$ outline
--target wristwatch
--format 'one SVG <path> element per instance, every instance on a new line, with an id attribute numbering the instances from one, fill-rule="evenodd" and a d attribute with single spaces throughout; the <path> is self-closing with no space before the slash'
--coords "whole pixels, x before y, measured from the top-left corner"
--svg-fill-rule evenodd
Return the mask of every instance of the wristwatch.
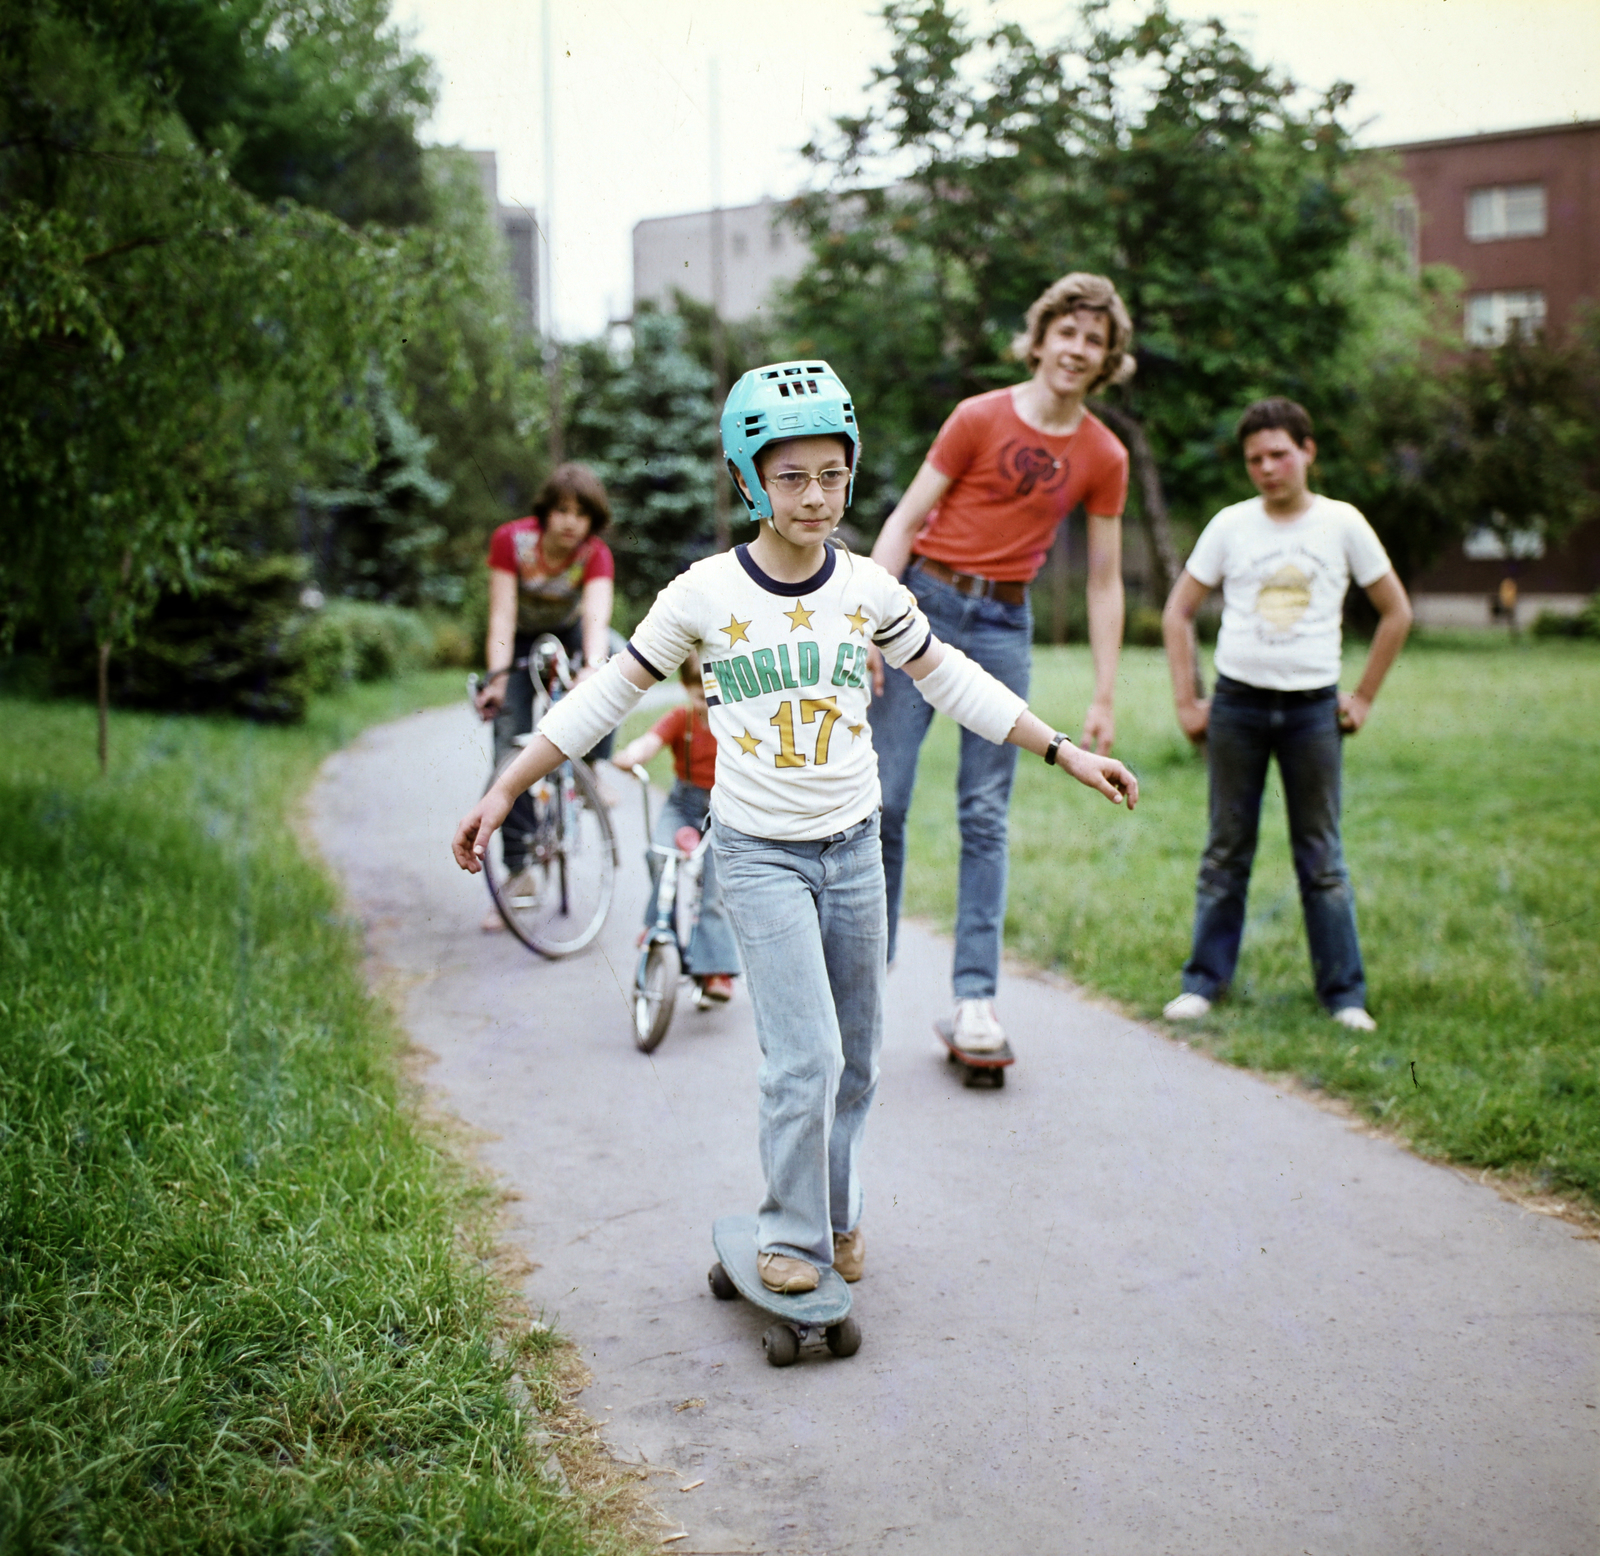
<path id="1" fill-rule="evenodd" d="M 1057 765 L 1056 759 L 1059 748 L 1063 743 L 1072 744 L 1069 738 L 1064 733 L 1054 732 L 1043 757 L 1044 762 L 1048 765 Z"/>

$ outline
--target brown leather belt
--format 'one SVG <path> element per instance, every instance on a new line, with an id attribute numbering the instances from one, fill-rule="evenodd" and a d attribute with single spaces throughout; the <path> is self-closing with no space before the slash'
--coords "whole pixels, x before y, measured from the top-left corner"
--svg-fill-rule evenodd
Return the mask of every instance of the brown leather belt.
<path id="1" fill-rule="evenodd" d="M 934 559 L 916 554 L 911 565 L 968 597 L 991 598 L 1013 605 L 1026 603 L 1029 586 L 1024 582 L 994 580 L 954 570 Z"/>

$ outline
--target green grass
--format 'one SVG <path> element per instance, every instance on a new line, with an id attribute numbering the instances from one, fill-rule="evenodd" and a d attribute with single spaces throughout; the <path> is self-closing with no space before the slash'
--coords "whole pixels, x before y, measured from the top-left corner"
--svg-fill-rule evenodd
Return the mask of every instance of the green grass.
<path id="1" fill-rule="evenodd" d="M 284 818 L 322 757 L 367 724 L 461 694 L 452 672 L 358 689 L 316 704 L 305 727 L 271 730 L 220 720 L 117 716 L 108 779 L 93 771 L 94 712 L 72 704 L 0 701 L 7 737 L 0 763 L 0 1549 L 9 1552 L 573 1552 L 594 1548 L 575 1510 L 539 1479 L 516 1364 L 541 1409 L 557 1404 L 552 1341 L 537 1330 L 508 1354 L 494 1345 L 506 1298 L 492 1275 L 490 1200 L 412 1112 L 399 1079 L 395 1025 L 362 985 L 358 930 L 340 914 L 332 885 L 299 851 Z"/>
<path id="2" fill-rule="evenodd" d="M 1268 1071 L 1293 1073 L 1397 1130 L 1426 1154 L 1513 1173 L 1544 1189 L 1600 1203 L 1600 708 L 1600 647 L 1576 642 L 1511 642 L 1485 633 L 1474 640 L 1413 641 L 1390 677 L 1367 728 L 1345 747 L 1345 838 L 1378 1032 L 1358 1038 L 1325 1019 L 1314 999 L 1276 772 L 1269 787 L 1238 980 L 1195 1036 L 1221 1058 Z M 1166 668 L 1158 650 L 1126 650 L 1118 695 L 1118 753 L 1140 774 L 1140 808 L 1130 817 L 1023 758 L 1012 808 L 1008 945 L 1033 963 L 1058 970 L 1152 1018 L 1176 991 L 1190 936 L 1195 871 L 1205 836 L 1205 773 L 1174 724 Z M 951 922 L 958 843 L 954 822 L 955 730 L 940 719 L 923 757 L 908 853 L 907 910 Z M 1033 705 L 1075 734 L 1091 689 L 1086 650 L 1037 650 Z M 1357 676 L 1363 645 L 1352 644 L 1345 684 Z"/>

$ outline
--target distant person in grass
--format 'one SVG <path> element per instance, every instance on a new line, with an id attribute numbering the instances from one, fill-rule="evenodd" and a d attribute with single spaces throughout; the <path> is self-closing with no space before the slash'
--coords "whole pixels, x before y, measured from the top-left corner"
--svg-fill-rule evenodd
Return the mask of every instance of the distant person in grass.
<path id="1" fill-rule="evenodd" d="M 1076 272 L 1058 280 L 1033 302 L 1012 348 L 1032 373 L 1027 381 L 963 400 L 948 417 L 906 493 L 885 522 L 871 556 L 908 587 L 938 633 L 1022 697 L 1029 691 L 1033 626 L 1028 593 L 1064 519 L 1081 503 L 1087 512 L 1089 633 L 1095 690 L 1081 729 L 1085 748 L 1109 754 L 1114 741 L 1113 694 L 1124 623 L 1121 522 L 1128 477 L 1128 454 L 1114 435 L 1085 406 L 1089 394 L 1132 374 L 1131 320 L 1110 279 Z M 994 1008 L 1006 905 L 1009 801 L 1018 752 L 963 733 L 957 784 L 961 844 L 952 976 L 954 1041 L 967 1052 L 997 1052 L 1007 1040 Z M 906 828 L 920 749 L 934 713 L 904 673 L 875 661 L 871 723 L 883 775 L 883 849 L 888 898 L 889 954 L 893 959 L 903 890 Z"/>
<path id="2" fill-rule="evenodd" d="M 680 667 L 679 677 L 689 700 L 665 715 L 648 731 L 614 754 L 613 763 L 624 772 L 650 761 L 665 747 L 672 750 L 676 781 L 661 810 L 652 839 L 660 846 L 671 846 L 678 831 L 687 825 L 702 833 L 707 824 L 716 773 L 716 738 L 710 727 L 704 675 L 698 655 L 691 653 Z M 740 968 L 732 931 L 724 914 L 713 852 L 708 849 L 703 857 L 699 914 L 686 954 L 686 967 L 696 986 L 697 1004 L 727 1003 Z M 644 907 L 646 928 L 655 922 L 655 892 Z M 651 855 L 652 886 L 660 879 L 659 856 Z"/>
<path id="3" fill-rule="evenodd" d="M 829 1265 L 850 1282 L 864 1269 L 860 1149 L 877 1086 L 886 960 L 886 924 L 876 752 L 867 722 L 869 644 L 906 671 L 928 702 L 991 742 L 1026 749 L 1112 801 L 1134 806 L 1138 783 L 1121 762 L 1079 749 L 1028 711 L 1025 700 L 937 637 L 911 591 L 870 559 L 856 557 L 831 539 L 843 516 L 859 458 L 859 436 L 849 392 L 826 364 L 804 359 L 751 370 L 733 387 L 722 415 L 722 444 L 739 493 L 759 527 L 753 540 L 693 564 L 663 590 L 622 654 L 554 706 L 531 741 L 462 820 L 452 843 L 457 863 L 474 872 L 517 795 L 620 722 L 648 689 L 696 653 L 705 669 L 709 722 L 719 744 L 711 836 L 723 901 L 737 941 L 761 1052 L 758 1147 L 767 1187 L 757 1215 L 757 1262 L 763 1284 L 785 1294 L 814 1290 Z M 640 1232 L 639 1268 L 652 1269 L 659 1234 Z"/>
<path id="4" fill-rule="evenodd" d="M 1410 601 L 1375 533 L 1358 509 L 1312 492 L 1309 481 L 1316 453 L 1309 414 L 1293 401 L 1276 397 L 1251 404 L 1237 426 L 1246 469 L 1260 496 L 1219 511 L 1202 533 L 1166 603 L 1163 626 L 1179 724 L 1191 741 L 1205 741 L 1209 782 L 1210 834 L 1199 872 L 1191 956 L 1182 971 L 1181 993 L 1164 1007 L 1170 1020 L 1200 1019 L 1230 983 L 1237 963 L 1269 760 L 1278 760 L 1317 996 L 1336 1021 L 1356 1031 L 1374 1030 L 1340 830 L 1342 739 L 1358 732 L 1410 629 Z M 1362 676 L 1353 692 L 1339 693 L 1342 606 L 1352 577 L 1380 613 Z M 1192 623 L 1201 604 L 1217 586 L 1223 589 L 1223 614 L 1215 653 L 1216 685 L 1210 700 L 1196 698 Z"/>

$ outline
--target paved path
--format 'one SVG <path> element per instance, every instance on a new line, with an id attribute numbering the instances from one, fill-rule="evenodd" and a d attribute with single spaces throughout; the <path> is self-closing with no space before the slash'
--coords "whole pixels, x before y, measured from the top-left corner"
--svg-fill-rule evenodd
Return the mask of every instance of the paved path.
<path id="1" fill-rule="evenodd" d="M 1020 1057 L 1004 1092 L 965 1091 L 941 1057 L 929 1026 L 946 1004 L 948 946 L 911 928 L 892 976 L 879 1108 L 867 1145 L 867 1278 L 854 1289 L 865 1341 L 858 1357 L 770 1370 L 761 1356 L 762 1314 L 707 1293 L 712 1219 L 757 1204 L 755 1047 L 747 1002 L 707 1016 L 684 1007 L 653 1058 L 633 1049 L 626 996 L 644 878 L 635 795 L 623 797 L 623 881 L 601 945 L 554 965 L 478 929 L 487 894 L 450 863 L 445 842 L 486 770 L 484 738 L 463 710 L 441 710 L 377 729 L 329 762 L 313 800 L 315 833 L 361 915 L 416 1041 L 439 1057 L 427 1076 L 445 1105 L 488 1136 L 482 1160 L 520 1193 L 514 1235 L 537 1266 L 526 1293 L 581 1346 L 595 1377 L 584 1401 L 619 1456 L 705 1482 L 684 1496 L 664 1474 L 658 1503 L 689 1532 L 675 1552 L 942 1553 L 1261 1553 L 1265 1556 L 1593 1556 L 1600 1547 L 1600 1245 L 1234 1070 L 1039 981 L 1008 977 L 1001 1007 Z"/>

